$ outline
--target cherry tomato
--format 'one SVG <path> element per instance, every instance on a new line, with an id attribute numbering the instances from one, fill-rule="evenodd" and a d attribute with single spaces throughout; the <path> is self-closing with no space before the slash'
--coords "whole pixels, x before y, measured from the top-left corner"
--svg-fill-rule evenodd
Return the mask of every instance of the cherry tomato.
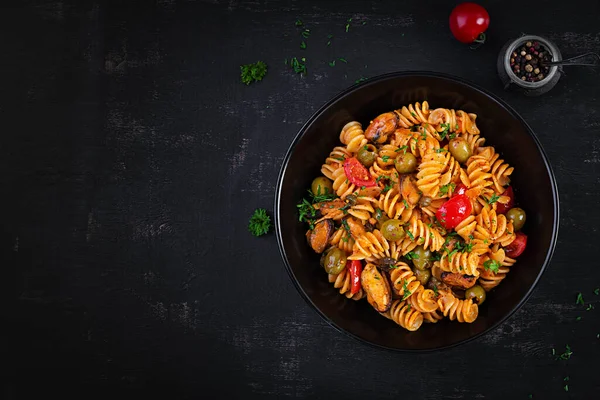
<path id="1" fill-rule="evenodd" d="M 509 257 L 514 258 L 520 256 L 524 251 L 526 247 L 527 241 L 527 235 L 517 231 L 515 240 L 509 245 L 505 249 L 505 254 Z"/>
<path id="2" fill-rule="evenodd" d="M 472 206 L 470 200 L 465 194 L 455 196 L 443 203 L 436 213 L 437 218 L 445 229 L 449 230 L 454 228 L 472 213 Z"/>
<path id="3" fill-rule="evenodd" d="M 465 185 L 461 183 L 461 184 L 458 185 L 454 191 L 452 197 L 454 197 L 458 195 L 464 195 L 467 189 Z"/>
<path id="4" fill-rule="evenodd" d="M 350 274 L 351 284 L 351 294 L 357 294 L 361 288 L 361 274 L 363 269 L 361 261 L 357 260 L 348 260 L 348 269 Z"/>
<path id="5" fill-rule="evenodd" d="M 343 165 L 345 174 L 349 181 L 355 185 L 361 187 L 363 186 L 368 187 L 372 187 L 376 185 L 375 179 L 372 179 L 367 169 L 362 165 L 358 159 L 353 157 L 345 160 Z"/>
<path id="6" fill-rule="evenodd" d="M 505 214 L 509 209 L 513 208 L 515 204 L 514 193 L 511 185 L 502 193 L 502 196 L 507 196 L 509 197 L 509 201 L 505 204 L 498 202 L 497 201 L 497 206 L 496 210 L 497 214 Z"/>
<path id="7" fill-rule="evenodd" d="M 474 43 L 472 42 L 483 43 L 485 40 L 485 32 L 489 26 L 490 20 L 488 12 L 481 6 L 475 3 L 465 2 L 456 6 L 451 13 L 449 19 L 450 29 L 455 38 L 461 42 L 466 43 Z"/>

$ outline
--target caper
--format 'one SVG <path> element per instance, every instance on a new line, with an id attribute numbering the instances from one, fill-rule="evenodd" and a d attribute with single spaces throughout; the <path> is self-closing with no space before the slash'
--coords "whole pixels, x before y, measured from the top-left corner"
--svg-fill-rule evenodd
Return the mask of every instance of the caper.
<path id="1" fill-rule="evenodd" d="M 398 155 L 394 161 L 395 169 L 400 173 L 410 173 L 415 171 L 417 167 L 417 160 L 415 156 L 411 153 L 406 152 L 402 154 Z"/>
<path id="2" fill-rule="evenodd" d="M 419 201 L 419 205 L 422 207 L 427 207 L 431 204 L 432 200 L 432 198 L 427 196 L 422 196 L 420 200 Z"/>
<path id="3" fill-rule="evenodd" d="M 524 210 L 520 208 L 516 207 L 511 209 L 505 214 L 507 218 L 513 221 L 513 226 L 515 231 L 517 231 L 521 230 L 526 220 L 526 214 Z"/>
<path id="4" fill-rule="evenodd" d="M 332 247 L 322 258 L 322 263 L 324 268 L 328 274 L 338 274 L 344 269 L 347 260 L 346 253 L 340 249 L 336 247 Z"/>
<path id="5" fill-rule="evenodd" d="M 357 205 L 356 204 L 357 200 L 357 196 L 352 194 L 351 194 L 347 196 L 346 197 L 346 203 L 351 206 Z"/>
<path id="6" fill-rule="evenodd" d="M 473 299 L 474 302 L 479 305 L 483 303 L 485 301 L 486 297 L 486 293 L 484 289 L 479 285 L 475 285 L 465 291 L 465 298 L 468 299 Z"/>
<path id="7" fill-rule="evenodd" d="M 400 221 L 396 219 L 389 219 L 383 223 L 381 228 L 381 232 L 384 238 L 390 241 L 396 241 L 401 239 L 405 236 L 405 232 Z"/>
<path id="8" fill-rule="evenodd" d="M 414 274 L 417 279 L 418 280 L 419 280 L 422 285 L 426 285 L 431 277 L 431 270 L 427 269 L 422 270 L 414 267 L 413 272 Z"/>
<path id="9" fill-rule="evenodd" d="M 371 144 L 362 147 L 358 150 L 357 154 L 357 158 L 364 166 L 369 167 L 373 165 L 377 157 L 377 150 L 375 146 Z"/>
<path id="10" fill-rule="evenodd" d="M 455 138 L 449 141 L 449 148 L 450 152 L 455 159 L 460 163 L 466 163 L 466 162 L 472 154 L 471 148 L 464 138 Z"/>
<path id="11" fill-rule="evenodd" d="M 331 181 L 325 177 L 321 176 L 316 178 L 312 181 L 311 188 L 313 195 L 324 195 L 329 193 L 333 193 L 333 186 Z"/>
<path id="12" fill-rule="evenodd" d="M 417 246 L 412 253 L 413 255 L 412 260 L 413 264 L 417 269 L 422 270 L 427 269 L 431 267 L 431 250 L 426 250 L 421 246 Z"/>

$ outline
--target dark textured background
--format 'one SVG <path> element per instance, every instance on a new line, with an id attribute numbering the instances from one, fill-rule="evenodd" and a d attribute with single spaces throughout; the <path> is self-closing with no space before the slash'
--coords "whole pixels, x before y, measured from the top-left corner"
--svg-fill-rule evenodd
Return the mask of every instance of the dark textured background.
<path id="1" fill-rule="evenodd" d="M 138 3 L 75 1 L 14 2 L 0 11 L 1 89 L 0 177 L 3 189 L 1 224 L 2 398 L 25 399 L 47 396 L 162 398 L 248 397 L 439 398 L 598 398 L 599 312 L 574 304 L 579 290 L 587 302 L 598 303 L 592 289 L 600 286 L 598 258 L 599 229 L 600 116 L 598 71 L 571 68 L 551 93 L 537 99 L 504 92 L 494 70 L 497 53 L 504 42 L 524 32 L 548 35 L 567 57 L 589 50 L 600 52 L 599 3 L 585 0 L 534 2 L 496 0 L 485 3 L 492 18 L 487 45 L 474 52 L 451 38 L 446 22 L 454 1 L 162 1 Z M 538 134 L 556 172 L 561 198 L 561 231 L 554 259 L 528 303 L 506 323 L 478 341 L 440 353 L 417 355 L 397 354 L 367 347 L 336 332 L 314 313 L 295 291 L 283 267 L 273 234 L 257 239 L 247 233 L 247 219 L 256 207 L 272 208 L 276 178 L 285 150 L 301 125 L 324 102 L 359 78 L 405 69 L 442 71 L 464 77 L 498 94 L 518 110 Z M 267 62 L 270 70 L 264 81 L 247 87 L 239 82 L 239 65 L 260 60 Z M 292 56 L 307 58 L 308 75 L 301 78 L 282 63 Z M 293 24 L 299 16 L 311 31 L 307 50 L 299 50 L 300 32 Z M 555 361 L 550 349 L 561 353 L 568 343 L 574 352 L 569 361 Z M 340 56 L 349 61 L 330 67 L 327 62 Z M 568 393 L 563 390 L 565 376 L 570 376 Z M 326 46 L 328 33 L 334 35 L 331 47 Z M 348 33 L 344 28 L 347 18 L 353 19 Z"/>

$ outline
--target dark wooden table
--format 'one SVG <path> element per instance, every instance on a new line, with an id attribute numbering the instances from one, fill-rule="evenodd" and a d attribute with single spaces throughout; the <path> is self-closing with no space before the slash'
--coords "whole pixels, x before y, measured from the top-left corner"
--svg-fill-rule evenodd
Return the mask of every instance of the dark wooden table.
<path id="1" fill-rule="evenodd" d="M 515 398 L 596 398 L 600 383 L 596 368 L 600 346 L 600 309 L 586 311 L 587 305 L 599 303 L 592 291 L 599 286 L 600 111 L 598 70 L 570 68 L 553 91 L 537 99 L 504 92 L 494 69 L 498 51 L 506 41 L 523 33 L 545 34 L 557 43 L 565 57 L 588 51 L 600 52 L 599 3 L 586 0 L 535 2 L 497 0 L 485 2 L 491 16 L 488 44 L 474 52 L 452 39 L 446 22 L 454 2 L 444 1 L 163 1 L 135 3 L 48 0 L 15 2 L 0 11 L 1 72 L 0 137 L 2 194 L 1 258 L 3 399 L 27 399 L 53 395 L 82 398 L 271 398 L 294 397 L 331 398 Z M 560 236 L 554 259 L 528 303 L 505 324 L 477 341 L 440 353 L 407 355 L 370 348 L 339 334 L 306 305 L 294 288 L 283 267 L 274 234 L 256 239 L 247 232 L 248 217 L 256 207 L 272 208 L 276 177 L 286 149 L 303 122 L 331 97 L 360 78 L 398 70 L 434 70 L 462 76 L 496 93 L 516 108 L 533 127 L 547 151 L 558 180 L 561 202 Z M 264 81 L 247 87 L 240 82 L 238 66 L 261 59 L 270 65 Z M 283 63 L 289 57 L 305 57 L 309 74 L 300 77 Z M 306 50 L 300 50 L 299 17 L 311 31 Z M 573 353 L 569 360 L 555 360 L 552 349 L 561 354 L 569 344 Z M 577 292 L 583 293 L 585 307 L 575 303 Z"/>

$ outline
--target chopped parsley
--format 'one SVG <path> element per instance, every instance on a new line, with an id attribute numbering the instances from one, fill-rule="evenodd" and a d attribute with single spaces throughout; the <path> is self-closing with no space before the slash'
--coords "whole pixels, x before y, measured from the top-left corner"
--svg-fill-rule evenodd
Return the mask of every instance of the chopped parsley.
<path id="1" fill-rule="evenodd" d="M 433 252 L 431 255 L 430 259 L 433 261 L 439 261 L 441 258 L 441 254 L 437 252 Z"/>
<path id="2" fill-rule="evenodd" d="M 316 210 L 308 200 L 304 199 L 297 205 L 299 216 L 299 222 L 308 222 L 310 229 L 314 229 L 314 225 L 312 220 L 316 215 Z"/>
<path id="3" fill-rule="evenodd" d="M 583 317 L 579 316 L 576 318 L 576 321 L 580 321 L 582 318 Z"/>
<path id="4" fill-rule="evenodd" d="M 567 343 L 565 352 L 558 356 L 557 359 L 558 360 L 569 360 L 573 353 L 570 347 Z"/>
<path id="5" fill-rule="evenodd" d="M 316 194 L 309 190 L 308 191 L 312 199 L 313 204 L 314 203 L 318 203 L 335 199 L 337 197 L 335 193 L 331 193 L 327 190 L 326 189 L 322 195 L 321 192 L 321 188 L 322 187 L 318 186 Z"/>
<path id="6" fill-rule="evenodd" d="M 346 231 L 347 233 L 351 233 L 351 232 L 350 228 L 346 219 L 342 219 L 341 222 L 341 223 L 343 227 Z"/>
<path id="7" fill-rule="evenodd" d="M 576 304 L 585 305 L 583 298 L 583 296 L 581 292 L 577 294 Z"/>
<path id="8" fill-rule="evenodd" d="M 441 124 L 443 130 L 439 133 L 441 140 L 444 140 L 448 134 L 450 129 L 450 124 L 444 123 Z"/>
<path id="9" fill-rule="evenodd" d="M 347 23 L 345 27 L 345 32 L 347 33 L 349 31 L 350 23 L 352 20 L 352 18 L 349 18 L 347 21 Z"/>
<path id="10" fill-rule="evenodd" d="M 310 30 L 308 29 L 304 29 L 302 33 L 301 34 L 303 38 L 307 39 L 310 35 Z"/>
<path id="11" fill-rule="evenodd" d="M 494 193 L 491 198 L 488 199 L 488 202 L 490 205 L 495 203 L 496 202 L 497 202 L 500 197 L 499 195 L 498 197 L 498 195 Z"/>
<path id="12" fill-rule="evenodd" d="M 271 227 L 271 219 L 267 214 L 265 209 L 258 208 L 254 212 L 249 221 L 248 228 L 252 235 L 257 236 L 261 236 L 268 233 Z"/>
<path id="13" fill-rule="evenodd" d="M 396 182 L 390 181 L 390 183 L 384 187 L 383 191 L 382 192 L 382 193 L 386 193 L 393 188 L 393 187 L 395 183 Z"/>
<path id="14" fill-rule="evenodd" d="M 411 306 L 412 305 L 408 304 L 406 310 L 406 312 L 410 312 L 411 308 Z"/>
<path id="15" fill-rule="evenodd" d="M 485 269 L 488 270 L 493 271 L 491 272 L 497 273 L 501 264 L 497 261 L 490 259 L 483 263 Z"/>
<path id="16" fill-rule="evenodd" d="M 294 57 L 290 59 L 290 64 L 295 73 L 302 74 L 306 74 L 307 71 L 305 63 L 306 59 L 301 57 L 300 61 L 295 57 Z"/>
<path id="17" fill-rule="evenodd" d="M 395 152 L 398 152 L 403 151 L 405 155 L 406 153 L 407 148 L 408 150 L 408 146 L 406 145 L 402 145 L 404 146 L 400 146 L 397 150 L 396 148 Z"/>
<path id="18" fill-rule="evenodd" d="M 407 281 L 405 280 L 403 280 L 403 295 L 402 300 L 405 300 L 412 294 L 408 289 L 407 285 Z"/>
<path id="19" fill-rule="evenodd" d="M 343 62 L 346 63 L 347 63 L 347 60 L 344 58 L 338 58 L 338 60 Z"/>
<path id="20" fill-rule="evenodd" d="M 383 162 L 388 162 L 388 161 L 390 157 L 386 155 L 382 157 Z"/>
<path id="21" fill-rule="evenodd" d="M 303 24 L 302 20 L 298 18 L 295 22 L 295 26 L 299 27 L 303 25 Z"/>
<path id="22" fill-rule="evenodd" d="M 596 288 L 593 292 L 595 295 L 599 295 L 600 293 L 600 288 Z"/>
<path id="23" fill-rule="evenodd" d="M 306 43 L 304 42 L 306 41 L 302 41 L 300 45 L 301 50 L 302 49 L 306 49 L 307 47 Z"/>
<path id="24" fill-rule="evenodd" d="M 376 182 L 377 183 L 383 179 L 390 179 L 390 177 L 385 175 L 381 175 L 377 177 Z"/>
<path id="25" fill-rule="evenodd" d="M 440 192 L 442 195 L 446 195 L 451 189 L 452 191 L 455 189 L 456 185 L 455 183 L 448 183 L 450 184 L 442 185 L 440 188 Z"/>
<path id="26" fill-rule="evenodd" d="M 243 84 L 249 85 L 254 82 L 260 81 L 264 78 L 267 73 L 267 64 L 261 61 L 257 61 L 256 63 L 252 64 L 253 63 L 242 65 L 240 66 L 241 74 L 241 80 Z"/>
<path id="27" fill-rule="evenodd" d="M 409 209 L 410 207 L 406 199 L 403 199 L 403 203 L 406 209 Z"/>
<path id="28" fill-rule="evenodd" d="M 334 67 L 335 65 L 335 60 L 334 60 L 330 62 L 329 61 L 329 65 L 330 67 Z"/>
<path id="29" fill-rule="evenodd" d="M 410 251 L 412 252 L 408 252 L 404 257 L 408 260 L 410 261 L 411 260 L 418 259 L 419 257 L 417 253 Z"/>
<path id="30" fill-rule="evenodd" d="M 359 83 L 364 81 L 368 79 L 366 78 L 361 76 L 360 78 L 355 81 L 355 83 Z"/>
<path id="31" fill-rule="evenodd" d="M 414 241 L 415 239 L 412 233 L 408 230 L 406 230 L 406 234 L 408 235 L 410 239 Z"/>
<path id="32" fill-rule="evenodd" d="M 436 296 L 438 296 L 438 294 L 439 294 L 437 285 L 433 285 L 433 290 Z"/>
<path id="33" fill-rule="evenodd" d="M 593 303 L 592 305 L 591 303 L 589 304 L 588 305 L 586 309 L 586 311 L 590 311 L 590 310 L 594 309 Z"/>
<path id="34" fill-rule="evenodd" d="M 443 148 L 439 148 L 435 150 L 437 154 L 438 153 L 441 153 L 446 151 L 447 150 Z"/>

